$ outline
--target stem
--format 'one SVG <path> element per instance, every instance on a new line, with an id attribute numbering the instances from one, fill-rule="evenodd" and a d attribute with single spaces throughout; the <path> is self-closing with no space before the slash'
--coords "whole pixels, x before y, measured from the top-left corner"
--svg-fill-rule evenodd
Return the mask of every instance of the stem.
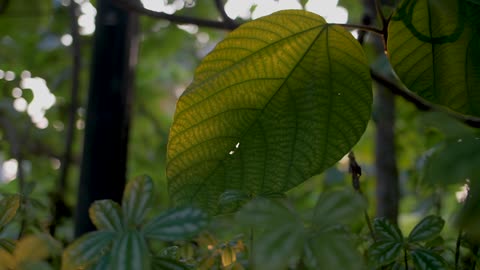
<path id="1" fill-rule="evenodd" d="M 254 269 L 253 253 L 254 247 L 254 243 L 253 245 L 254 238 L 254 234 L 253 227 L 251 227 L 250 230 L 250 239 L 249 256 L 249 269 L 255 270 Z"/>
<path id="2" fill-rule="evenodd" d="M 360 30 L 366 31 L 382 36 L 384 35 L 384 31 L 381 29 L 365 25 L 350 24 L 344 23 L 346 24 L 333 23 L 329 25 L 336 25 L 341 26 L 347 28 L 352 28 Z"/>
<path id="3" fill-rule="evenodd" d="M 383 29 L 387 28 L 386 27 L 386 23 L 387 21 L 385 17 L 381 8 L 381 5 L 380 0 L 375 0 L 375 6 L 377 14 L 379 14 L 380 18 L 381 18 L 382 28 Z"/>
<path id="4" fill-rule="evenodd" d="M 228 24 L 231 27 L 236 27 L 236 23 L 228 16 L 225 10 L 223 1 L 221 0 L 214 0 L 216 7 L 220 14 L 224 23 Z"/>
<path id="5" fill-rule="evenodd" d="M 404 249 L 404 256 L 405 270 L 408 270 L 409 269 L 408 265 L 408 261 L 407 250 L 405 246 Z"/>
<path id="6" fill-rule="evenodd" d="M 458 267 L 460 255 L 461 237 L 462 239 L 463 230 L 462 232 L 461 228 L 458 234 L 456 242 L 455 257 L 455 270 L 458 270 Z"/>

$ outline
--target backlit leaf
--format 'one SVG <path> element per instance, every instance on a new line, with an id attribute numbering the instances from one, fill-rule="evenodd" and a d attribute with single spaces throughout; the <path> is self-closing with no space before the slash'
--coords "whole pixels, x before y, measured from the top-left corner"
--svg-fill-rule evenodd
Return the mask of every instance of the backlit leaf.
<path id="1" fill-rule="evenodd" d="M 173 209 L 161 214 L 146 224 L 142 229 L 142 231 L 147 238 L 168 241 L 182 240 L 190 238 L 201 232 L 208 223 L 208 217 L 206 213 L 198 209 L 187 207 L 183 208 Z"/>
<path id="2" fill-rule="evenodd" d="M 466 11 L 467 3 L 463 0 L 404 0 L 394 15 L 388 30 L 388 52 L 392 66 L 401 80 L 409 89 L 427 100 L 447 107 L 458 112 L 471 115 L 480 116 L 480 92 L 478 88 L 480 81 L 480 34 L 474 30 L 478 27 L 475 21 L 467 18 Z"/>
<path id="3" fill-rule="evenodd" d="M 129 182 L 126 186 L 122 201 L 122 207 L 124 218 L 126 218 L 128 224 L 139 225 L 142 223 L 150 202 L 153 190 L 153 183 L 150 177 L 146 176 L 140 176 Z"/>
<path id="4" fill-rule="evenodd" d="M 411 252 L 411 256 L 414 264 L 416 268 L 414 269 L 423 270 L 438 270 L 449 269 L 447 265 L 443 259 L 439 254 L 433 252 L 433 251 L 426 249 L 416 249 Z"/>
<path id="5" fill-rule="evenodd" d="M 440 233 L 444 226 L 445 222 L 442 218 L 438 216 L 430 215 L 421 220 L 413 229 L 408 237 L 409 242 L 414 242 L 427 241 L 432 239 L 436 237 Z"/>
<path id="6" fill-rule="evenodd" d="M 117 237 L 117 233 L 109 231 L 96 231 L 84 235 L 78 239 L 66 248 L 63 254 L 62 261 L 62 270 L 75 270 L 81 267 L 87 267 L 95 263 L 110 250 L 113 239 Z"/>
<path id="7" fill-rule="evenodd" d="M 100 200 L 94 202 L 89 209 L 89 215 L 92 222 L 99 230 L 107 230 L 120 232 L 125 228 L 123 228 L 121 212 L 120 207 L 117 203 L 111 200 Z"/>
<path id="8" fill-rule="evenodd" d="M 315 227 L 323 227 L 350 221 L 360 216 L 366 208 L 366 201 L 358 194 L 352 191 L 337 191 L 333 192 L 323 192 L 320 196 L 315 207 L 313 219 L 315 223 Z"/>
<path id="9" fill-rule="evenodd" d="M 282 193 L 294 187 L 332 165 L 347 153 L 363 134 L 370 115 L 372 102 L 371 80 L 365 55 L 361 47 L 349 32 L 338 26 L 327 24 L 323 18 L 313 13 L 297 10 L 278 12 L 244 24 L 229 34 L 202 62 L 195 72 L 194 80 L 179 99 L 169 137 L 167 156 L 167 173 L 170 195 L 176 203 L 183 204 L 193 203 L 212 213 L 218 213 L 218 199 L 226 190 L 239 190 L 255 196 L 263 194 Z"/>
<path id="10" fill-rule="evenodd" d="M 150 256 L 147 244 L 142 234 L 136 231 L 130 231 L 122 234 L 120 238 L 115 240 L 111 252 L 111 269 L 120 270 L 147 270 L 151 269 L 150 260 Z"/>
<path id="11" fill-rule="evenodd" d="M 3 198 L 0 202 L 0 228 L 4 226 L 10 222 L 15 216 L 18 209 L 20 205 L 20 196 L 16 195 L 10 195 L 12 196 L 7 196 Z"/>

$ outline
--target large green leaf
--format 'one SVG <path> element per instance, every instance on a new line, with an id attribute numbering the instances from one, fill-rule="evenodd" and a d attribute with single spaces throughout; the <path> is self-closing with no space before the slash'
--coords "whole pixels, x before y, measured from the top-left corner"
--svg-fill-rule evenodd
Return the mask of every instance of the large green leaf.
<path id="1" fill-rule="evenodd" d="M 430 215 L 421 220 L 413 229 L 409 235 L 407 239 L 411 242 L 416 242 L 432 240 L 434 238 L 439 235 L 444 226 L 445 222 L 442 218 L 438 216 Z"/>
<path id="2" fill-rule="evenodd" d="M 117 233 L 109 231 L 96 231 L 87 234 L 83 236 L 70 245 L 66 248 L 63 254 L 62 261 L 62 270 L 75 270 L 81 267 L 85 268 L 94 264 L 103 256 L 108 252 L 113 241 L 117 237 Z"/>
<path id="3" fill-rule="evenodd" d="M 458 112 L 471 115 L 480 116 L 480 92 L 478 88 L 480 81 L 480 37 L 479 28 L 472 16 L 467 16 L 466 7 L 474 5 L 462 0 L 404 0 L 394 15 L 388 30 L 388 52 L 392 66 L 399 77 L 408 88 L 422 97 L 432 102 L 446 106 Z"/>
<path id="4" fill-rule="evenodd" d="M 308 268 L 313 270 L 320 269 L 328 269 L 359 270 L 365 268 L 361 256 L 352 244 L 352 243 L 345 239 L 336 235 L 329 233 L 323 233 L 313 238 L 309 238 L 304 248 L 305 257 L 304 261 Z"/>
<path id="5" fill-rule="evenodd" d="M 10 195 L 12 196 L 7 196 L 3 198 L 0 202 L 0 229 L 11 221 L 15 216 L 17 211 L 20 206 L 20 196 L 16 195 Z"/>
<path id="6" fill-rule="evenodd" d="M 361 47 L 349 32 L 338 26 L 327 24 L 323 18 L 313 13 L 289 10 L 276 13 L 242 25 L 226 37 L 202 62 L 195 72 L 194 80 L 178 101 L 173 123 L 169 137 L 167 160 L 167 173 L 170 196 L 179 204 L 193 203 L 213 213 L 218 213 L 218 201 L 221 194 L 227 190 L 240 190 L 252 195 L 286 191 L 332 165 L 349 151 L 363 133 L 370 116 L 372 99 L 371 80 L 365 55 Z"/>
<path id="7" fill-rule="evenodd" d="M 168 241 L 184 240 L 194 236 L 203 230 L 208 223 L 208 216 L 201 210 L 189 207 L 184 208 L 172 209 L 156 217 L 146 224 L 142 229 L 142 231 L 147 238 Z"/>
<path id="8" fill-rule="evenodd" d="M 126 186 L 122 201 L 122 208 L 124 217 L 129 225 L 139 225 L 142 223 L 150 202 L 153 190 L 153 183 L 151 178 L 147 176 L 140 176 L 129 182 Z"/>
<path id="9" fill-rule="evenodd" d="M 147 270 L 151 269 L 151 259 L 148 248 L 147 244 L 142 234 L 136 231 L 129 231 L 129 232 L 122 234 L 120 238 L 115 240 L 111 252 L 111 269 L 120 270 Z"/>
<path id="10" fill-rule="evenodd" d="M 335 225 L 340 223 L 347 222 L 359 217 L 367 207 L 365 199 L 359 194 L 352 191 L 337 191 L 333 192 L 323 192 L 320 196 L 315 207 L 313 219 L 316 228 L 324 228 L 330 225 Z"/>
<path id="11" fill-rule="evenodd" d="M 122 215 L 120 210 L 120 206 L 115 202 L 111 200 L 101 200 L 93 202 L 89 209 L 89 216 L 95 226 L 100 230 L 107 230 L 120 232 L 124 230 L 122 220 Z"/>

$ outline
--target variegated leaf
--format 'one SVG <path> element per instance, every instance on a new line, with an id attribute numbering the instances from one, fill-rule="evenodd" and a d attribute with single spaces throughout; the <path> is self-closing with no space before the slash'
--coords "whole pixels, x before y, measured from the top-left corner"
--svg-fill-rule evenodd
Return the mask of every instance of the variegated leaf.
<path id="1" fill-rule="evenodd" d="M 91 206 L 89 210 L 89 214 L 90 218 L 95 226 L 100 230 L 104 230 L 115 231 L 120 232 L 124 230 L 124 226 L 122 220 L 122 216 L 121 212 L 120 207 L 117 203 L 111 200 L 100 200 L 94 202 Z"/>
<path id="2" fill-rule="evenodd" d="M 411 232 L 408 238 L 409 242 L 414 242 L 427 241 L 436 237 L 440 233 L 444 226 L 445 222 L 442 218 L 438 216 L 431 215 L 426 217 L 417 224 Z"/>
<path id="3" fill-rule="evenodd" d="M 179 208 L 170 210 L 158 216 L 145 225 L 142 230 L 147 238 L 168 241 L 172 241 L 184 239 L 187 239 L 196 235 L 208 224 L 208 217 L 206 213 L 196 208 L 187 207 L 185 208 Z"/>
<path id="4" fill-rule="evenodd" d="M 442 257 L 438 254 L 433 252 L 433 251 L 426 249 L 417 249 L 413 251 L 412 250 L 411 255 L 416 270 L 447 270 L 448 268 L 447 264 L 446 263 Z"/>
<path id="5" fill-rule="evenodd" d="M 67 247 L 63 253 L 62 264 L 62 270 L 76 270 L 79 268 L 86 268 L 95 263 L 110 250 L 113 240 L 117 237 L 117 233 L 109 231 L 96 231 L 84 235 Z"/>
<path id="6" fill-rule="evenodd" d="M 402 243 L 403 241 L 403 237 L 402 233 L 398 227 L 392 224 L 385 218 L 378 218 L 374 220 L 374 229 L 377 236 L 380 240 L 386 240 L 394 242 Z"/>
<path id="7" fill-rule="evenodd" d="M 370 261 L 376 266 L 380 266 L 388 264 L 394 261 L 401 253 L 402 249 L 402 245 L 400 242 L 396 242 L 387 240 L 383 240 L 374 243 L 369 249 L 368 252 Z"/>
<path id="8" fill-rule="evenodd" d="M 142 223 L 150 202 L 153 190 L 153 182 L 149 176 L 140 176 L 129 182 L 126 186 L 122 201 L 122 209 L 124 217 L 128 225 L 138 226 Z"/>
<path id="9" fill-rule="evenodd" d="M 150 270 L 151 268 L 150 256 L 147 244 L 143 236 L 140 232 L 134 231 L 129 231 L 129 232 L 122 234 L 120 238 L 115 240 L 111 252 L 111 269 L 120 270 Z"/>

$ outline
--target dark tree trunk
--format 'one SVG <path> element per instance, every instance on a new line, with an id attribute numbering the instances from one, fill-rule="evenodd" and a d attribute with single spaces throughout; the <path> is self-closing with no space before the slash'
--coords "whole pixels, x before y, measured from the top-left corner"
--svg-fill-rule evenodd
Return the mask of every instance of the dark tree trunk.
<path id="1" fill-rule="evenodd" d="M 134 15 L 118 8 L 113 4 L 113 0 L 97 0 L 96 30 L 94 38 L 93 56 L 91 66 L 91 73 L 82 162 L 78 192 L 78 199 L 75 216 L 75 233 L 77 237 L 94 229 L 88 215 L 88 209 L 94 200 L 109 199 L 119 202 L 121 199 L 126 180 L 126 171 L 127 151 L 134 69 L 136 63 L 138 43 L 137 38 L 138 18 Z"/>

